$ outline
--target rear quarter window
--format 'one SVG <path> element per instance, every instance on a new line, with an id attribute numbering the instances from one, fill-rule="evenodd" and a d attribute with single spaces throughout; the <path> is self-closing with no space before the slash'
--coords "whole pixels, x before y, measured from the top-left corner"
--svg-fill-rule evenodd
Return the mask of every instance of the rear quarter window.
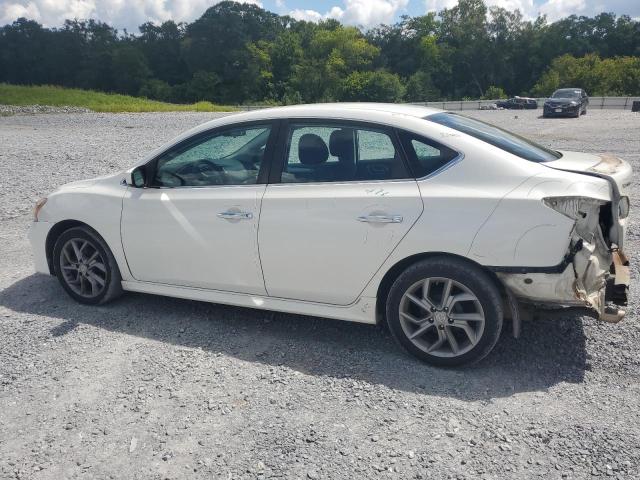
<path id="1" fill-rule="evenodd" d="M 459 156 L 458 152 L 450 148 L 432 140 L 406 131 L 400 131 L 400 137 L 404 148 L 416 178 L 421 178 L 432 174 L 440 169 Z"/>

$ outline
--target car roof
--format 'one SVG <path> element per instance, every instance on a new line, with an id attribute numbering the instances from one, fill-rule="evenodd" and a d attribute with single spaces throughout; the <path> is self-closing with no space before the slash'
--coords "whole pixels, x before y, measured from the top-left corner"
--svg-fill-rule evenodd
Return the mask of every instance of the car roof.
<path id="1" fill-rule="evenodd" d="M 374 103 L 366 103 L 338 103 L 308 104 L 261 109 L 248 112 L 239 113 L 227 116 L 220 119 L 213 120 L 199 126 L 197 130 L 204 130 L 217 126 L 242 122 L 247 122 L 271 119 L 300 118 L 307 118 L 346 119 L 367 122 L 397 123 L 392 121 L 390 117 L 400 117 L 423 118 L 430 115 L 443 112 L 443 110 L 418 105 L 406 104 Z"/>

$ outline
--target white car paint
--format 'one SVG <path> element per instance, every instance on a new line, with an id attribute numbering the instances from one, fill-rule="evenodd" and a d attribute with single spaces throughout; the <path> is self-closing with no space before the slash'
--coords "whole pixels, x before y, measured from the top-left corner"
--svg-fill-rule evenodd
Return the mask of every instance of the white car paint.
<path id="1" fill-rule="evenodd" d="M 289 184 L 269 185 L 262 203 L 261 224 L 259 236 L 260 252 L 266 287 L 270 296 L 340 305 L 348 305 L 354 303 L 371 278 L 408 232 L 422 213 L 423 204 L 416 181 L 402 181 L 347 183 Z M 358 217 L 370 215 L 398 215 L 403 218 L 400 223 L 374 224 L 357 221 Z M 329 228 L 333 233 L 327 234 Z"/>
<path id="2" fill-rule="evenodd" d="M 398 128 L 433 139 L 461 154 L 440 171 L 416 180 L 311 184 L 272 184 L 169 189 L 135 188 L 126 184 L 135 168 L 102 178 L 65 185 L 51 194 L 30 231 L 37 272 L 50 273 L 46 247 L 48 234 L 63 221 L 77 221 L 89 225 L 103 237 L 113 253 L 121 272 L 123 289 L 127 290 L 370 323 L 375 323 L 379 291 L 387 273 L 406 259 L 432 252 L 458 255 L 497 272 L 503 283 L 523 300 L 589 306 L 602 311 L 603 303 L 594 299 L 601 290 L 576 293 L 575 278 L 570 271 L 521 274 L 518 269 L 554 267 L 562 262 L 576 236 L 576 222 L 543 204 L 544 198 L 584 196 L 614 202 L 632 173 L 628 164 L 621 161 L 602 178 L 566 170 L 597 173 L 598 156 L 565 152 L 562 159 L 544 164 L 527 161 L 473 137 L 422 118 L 440 111 L 416 106 L 368 104 L 329 104 L 278 108 L 228 116 L 197 127 L 162 146 L 135 165 L 144 165 L 160 153 L 197 133 L 240 122 L 277 119 L 318 118 L 360 121 Z M 362 215 L 402 216 L 400 223 L 372 224 L 357 221 Z M 217 216 L 225 211 L 250 213 L 250 218 L 231 221 Z M 588 270 L 593 255 L 610 259 L 611 252 L 592 253 L 581 267 Z M 618 245 L 623 246 L 625 219 L 619 219 L 614 228 L 621 233 Z"/>
<path id="3" fill-rule="evenodd" d="M 260 204 L 266 185 L 242 185 L 213 188 L 173 189 L 128 189 L 123 199 L 121 224 L 122 242 L 132 277 L 138 281 L 177 285 L 260 295 L 266 295 L 258 251 L 257 235 L 260 216 Z M 246 212 L 252 217 L 245 220 L 224 219 L 217 215 L 225 212 Z M 155 258 L 162 261 L 148 261 Z"/>

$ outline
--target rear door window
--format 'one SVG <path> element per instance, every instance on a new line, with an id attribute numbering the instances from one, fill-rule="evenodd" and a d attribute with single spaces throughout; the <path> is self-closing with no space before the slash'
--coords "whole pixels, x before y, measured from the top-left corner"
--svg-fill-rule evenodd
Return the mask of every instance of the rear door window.
<path id="1" fill-rule="evenodd" d="M 326 123 L 328 124 L 290 124 L 287 140 L 286 160 L 281 177 L 281 183 L 334 182 L 386 180 L 412 178 L 393 138 L 393 131 L 382 128 L 368 127 L 350 124 L 345 125 Z"/>

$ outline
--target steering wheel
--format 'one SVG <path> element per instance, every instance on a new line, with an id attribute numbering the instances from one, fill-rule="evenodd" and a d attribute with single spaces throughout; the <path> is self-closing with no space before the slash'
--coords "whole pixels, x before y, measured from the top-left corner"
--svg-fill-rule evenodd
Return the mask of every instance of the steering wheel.
<path id="1" fill-rule="evenodd" d="M 186 185 L 186 180 L 180 175 L 176 173 L 167 170 L 163 172 L 163 174 L 167 174 L 173 177 L 177 178 L 180 183 L 181 187 L 182 186 Z"/>
<path id="2" fill-rule="evenodd" d="M 176 173 L 181 174 L 203 174 L 210 171 L 223 172 L 223 168 L 217 165 L 211 161 L 207 159 L 200 159 L 193 163 L 189 163 L 183 166 L 176 171 Z"/>

